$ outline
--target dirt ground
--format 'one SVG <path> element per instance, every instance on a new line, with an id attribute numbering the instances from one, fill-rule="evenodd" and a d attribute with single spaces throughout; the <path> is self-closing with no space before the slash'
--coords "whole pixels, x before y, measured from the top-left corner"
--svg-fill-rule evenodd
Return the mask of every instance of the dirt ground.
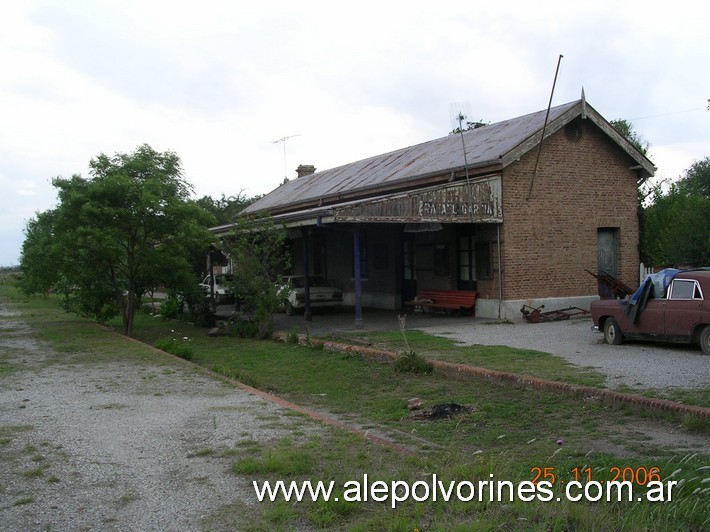
<path id="1" fill-rule="evenodd" d="M 139 365 L 119 360 L 106 364 L 65 364 L 48 361 L 53 353 L 34 338 L 32 330 L 17 317 L 5 314 L 0 321 L 0 356 L 5 363 L 19 368 L 0 377 L 0 525 L 1 530 L 195 530 L 207 528 L 226 506 L 241 501 L 246 507 L 257 504 L 251 483 L 231 473 L 228 452 L 243 442 L 272 442 L 279 438 L 312 433 L 322 429 L 320 425 L 226 383 L 166 357 L 164 364 L 146 362 Z"/>

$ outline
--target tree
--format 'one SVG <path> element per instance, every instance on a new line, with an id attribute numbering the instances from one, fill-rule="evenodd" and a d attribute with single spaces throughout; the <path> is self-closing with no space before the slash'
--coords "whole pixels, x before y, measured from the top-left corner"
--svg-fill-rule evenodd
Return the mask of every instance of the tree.
<path id="1" fill-rule="evenodd" d="M 610 121 L 610 124 L 623 136 L 641 152 L 644 156 L 648 157 L 649 142 L 644 139 L 635 129 L 632 123 L 624 119 L 616 119 Z"/>
<path id="2" fill-rule="evenodd" d="M 248 198 L 241 193 L 237 194 L 239 195 L 226 197 L 223 193 L 220 199 L 214 199 L 209 196 L 204 196 L 196 201 L 196 203 L 214 216 L 216 220 L 216 225 L 224 225 L 235 222 L 237 216 L 242 210 L 256 201 L 260 196 Z"/>
<path id="3" fill-rule="evenodd" d="M 175 290 L 195 284 L 194 270 L 189 259 L 197 249 L 206 253 L 211 236 L 206 228 L 215 221 L 209 214 L 189 199 L 191 187 L 182 177 L 181 162 L 173 152 L 158 153 L 147 145 L 141 145 L 132 154 L 100 155 L 90 161 L 91 180 L 75 175 L 68 179 L 55 177 L 53 184 L 58 191 L 59 203 L 52 216 L 52 246 L 58 274 L 66 280 L 80 312 L 103 321 L 120 312 L 125 335 L 132 336 L 134 316 L 143 294 L 160 284 Z M 26 240 L 22 267 L 30 271 L 36 247 Z M 33 235 L 40 217 L 28 226 L 28 235 Z"/>
<path id="4" fill-rule="evenodd" d="M 54 231 L 54 221 L 55 215 L 54 211 L 50 210 L 39 214 L 27 223 L 25 230 L 25 239 L 22 246 L 20 266 L 21 275 L 19 285 L 24 294 L 41 293 L 46 297 L 60 280 L 59 271 L 56 266 L 60 258 L 60 254 L 55 244 Z"/>
<path id="5" fill-rule="evenodd" d="M 693 163 L 680 180 L 672 184 L 669 190 L 665 191 L 658 184 L 652 191 L 651 204 L 643 210 L 642 259 L 649 264 L 673 266 L 706 266 L 710 264 L 710 157 L 701 161 Z"/>
<path id="6" fill-rule="evenodd" d="M 700 161 L 695 161 L 685 172 L 679 183 L 680 189 L 690 195 L 694 195 L 710 199 L 710 157 L 707 157 Z"/>
<path id="7" fill-rule="evenodd" d="M 635 147 L 646 157 L 650 159 L 649 148 L 650 144 L 636 131 L 634 125 L 627 120 L 623 119 L 610 120 L 611 125 Z M 640 231 L 642 234 L 644 230 L 643 221 L 643 216 L 642 212 L 644 203 L 646 203 L 649 195 L 653 194 L 652 187 L 645 178 L 637 178 L 638 196 L 638 208 L 640 224 Z"/>
<path id="8" fill-rule="evenodd" d="M 289 265 L 286 232 L 285 227 L 275 224 L 268 215 L 252 218 L 239 218 L 234 229 L 223 239 L 223 246 L 230 255 L 234 268 L 234 294 L 241 302 L 241 309 L 255 328 L 250 333 L 259 338 L 268 337 L 272 330 L 272 317 L 282 303 L 284 298 L 281 293 L 280 277 Z"/>

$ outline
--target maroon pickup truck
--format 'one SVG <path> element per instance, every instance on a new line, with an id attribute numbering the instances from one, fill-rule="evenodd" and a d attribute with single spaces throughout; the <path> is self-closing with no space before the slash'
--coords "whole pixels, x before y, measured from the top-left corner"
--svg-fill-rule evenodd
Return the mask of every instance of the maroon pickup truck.
<path id="1" fill-rule="evenodd" d="M 591 311 L 593 322 L 593 330 L 603 332 L 605 341 L 609 344 L 618 345 L 626 338 L 635 339 L 699 344 L 703 354 L 710 355 L 710 269 L 696 270 L 667 270 L 647 277 L 636 292 L 624 300 L 601 300 L 592 302 Z"/>

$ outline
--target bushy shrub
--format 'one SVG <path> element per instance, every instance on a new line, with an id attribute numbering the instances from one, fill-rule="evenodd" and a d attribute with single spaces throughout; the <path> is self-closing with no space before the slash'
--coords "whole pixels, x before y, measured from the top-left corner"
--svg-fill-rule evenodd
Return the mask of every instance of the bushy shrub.
<path id="1" fill-rule="evenodd" d="M 247 317 L 237 316 L 229 322 L 229 333 L 240 338 L 255 338 L 262 339 L 267 337 L 261 332 L 261 324 L 258 320 L 246 318 Z"/>
<path id="2" fill-rule="evenodd" d="M 284 227 L 275 223 L 267 216 L 252 218 L 240 218 L 235 225 L 234 230 L 224 237 L 227 249 L 235 266 L 232 287 L 240 302 L 240 313 L 250 324 L 245 324 L 235 320 L 233 330 L 240 336 L 246 336 L 249 331 L 253 338 L 262 339 L 270 337 L 273 331 L 273 315 L 283 303 L 282 284 L 279 280 L 284 271 L 288 271 L 289 259 L 286 231 Z"/>
<path id="3" fill-rule="evenodd" d="M 181 310 L 182 305 L 175 296 L 170 296 L 161 303 L 160 308 L 160 316 L 165 319 L 173 319 L 177 318 L 182 309 Z"/>
<path id="4" fill-rule="evenodd" d="M 102 297 L 99 293 L 84 289 L 79 289 L 71 291 L 65 292 L 61 300 L 61 307 L 65 310 L 96 321 L 99 323 L 104 324 L 119 313 L 118 303 L 113 299 Z"/>
<path id="5" fill-rule="evenodd" d="M 201 290 L 195 289 L 183 292 L 178 295 L 170 295 L 166 300 L 162 302 L 160 309 L 160 316 L 165 319 L 176 319 L 193 323 L 200 327 L 212 327 L 216 324 L 216 319 L 211 309 L 209 300 Z"/>

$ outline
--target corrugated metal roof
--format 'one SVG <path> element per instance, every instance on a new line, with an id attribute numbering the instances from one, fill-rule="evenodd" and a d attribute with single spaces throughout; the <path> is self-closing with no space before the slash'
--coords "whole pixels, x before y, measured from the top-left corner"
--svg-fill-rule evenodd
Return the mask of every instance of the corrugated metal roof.
<path id="1" fill-rule="evenodd" d="M 464 167 L 464 157 L 459 134 L 445 137 L 292 180 L 276 189 L 243 211 L 244 215 L 267 211 L 271 214 L 294 212 L 315 207 L 338 204 L 375 195 L 409 190 L 435 183 L 453 172 L 461 172 Z M 547 111 L 541 111 L 465 132 L 466 159 L 472 178 L 497 172 L 539 144 Z M 588 119 L 595 124 L 637 163 L 635 167 L 641 180 L 654 175 L 656 169 L 651 161 L 588 104 L 583 99 L 550 108 L 546 136 L 549 136 L 577 117 Z"/>
<path id="2" fill-rule="evenodd" d="M 464 159 L 460 135 L 448 136 L 351 163 L 292 180 L 280 186 L 247 208 L 243 213 L 287 209 L 289 205 L 298 205 L 346 193 L 351 194 L 360 190 L 370 190 L 400 183 L 405 188 L 407 181 L 464 169 Z M 464 132 L 467 162 L 470 169 L 498 164 L 503 156 L 541 130 L 547 110 L 537 112 Z M 550 110 L 550 122 L 576 105 L 578 101 L 554 107 Z"/>

